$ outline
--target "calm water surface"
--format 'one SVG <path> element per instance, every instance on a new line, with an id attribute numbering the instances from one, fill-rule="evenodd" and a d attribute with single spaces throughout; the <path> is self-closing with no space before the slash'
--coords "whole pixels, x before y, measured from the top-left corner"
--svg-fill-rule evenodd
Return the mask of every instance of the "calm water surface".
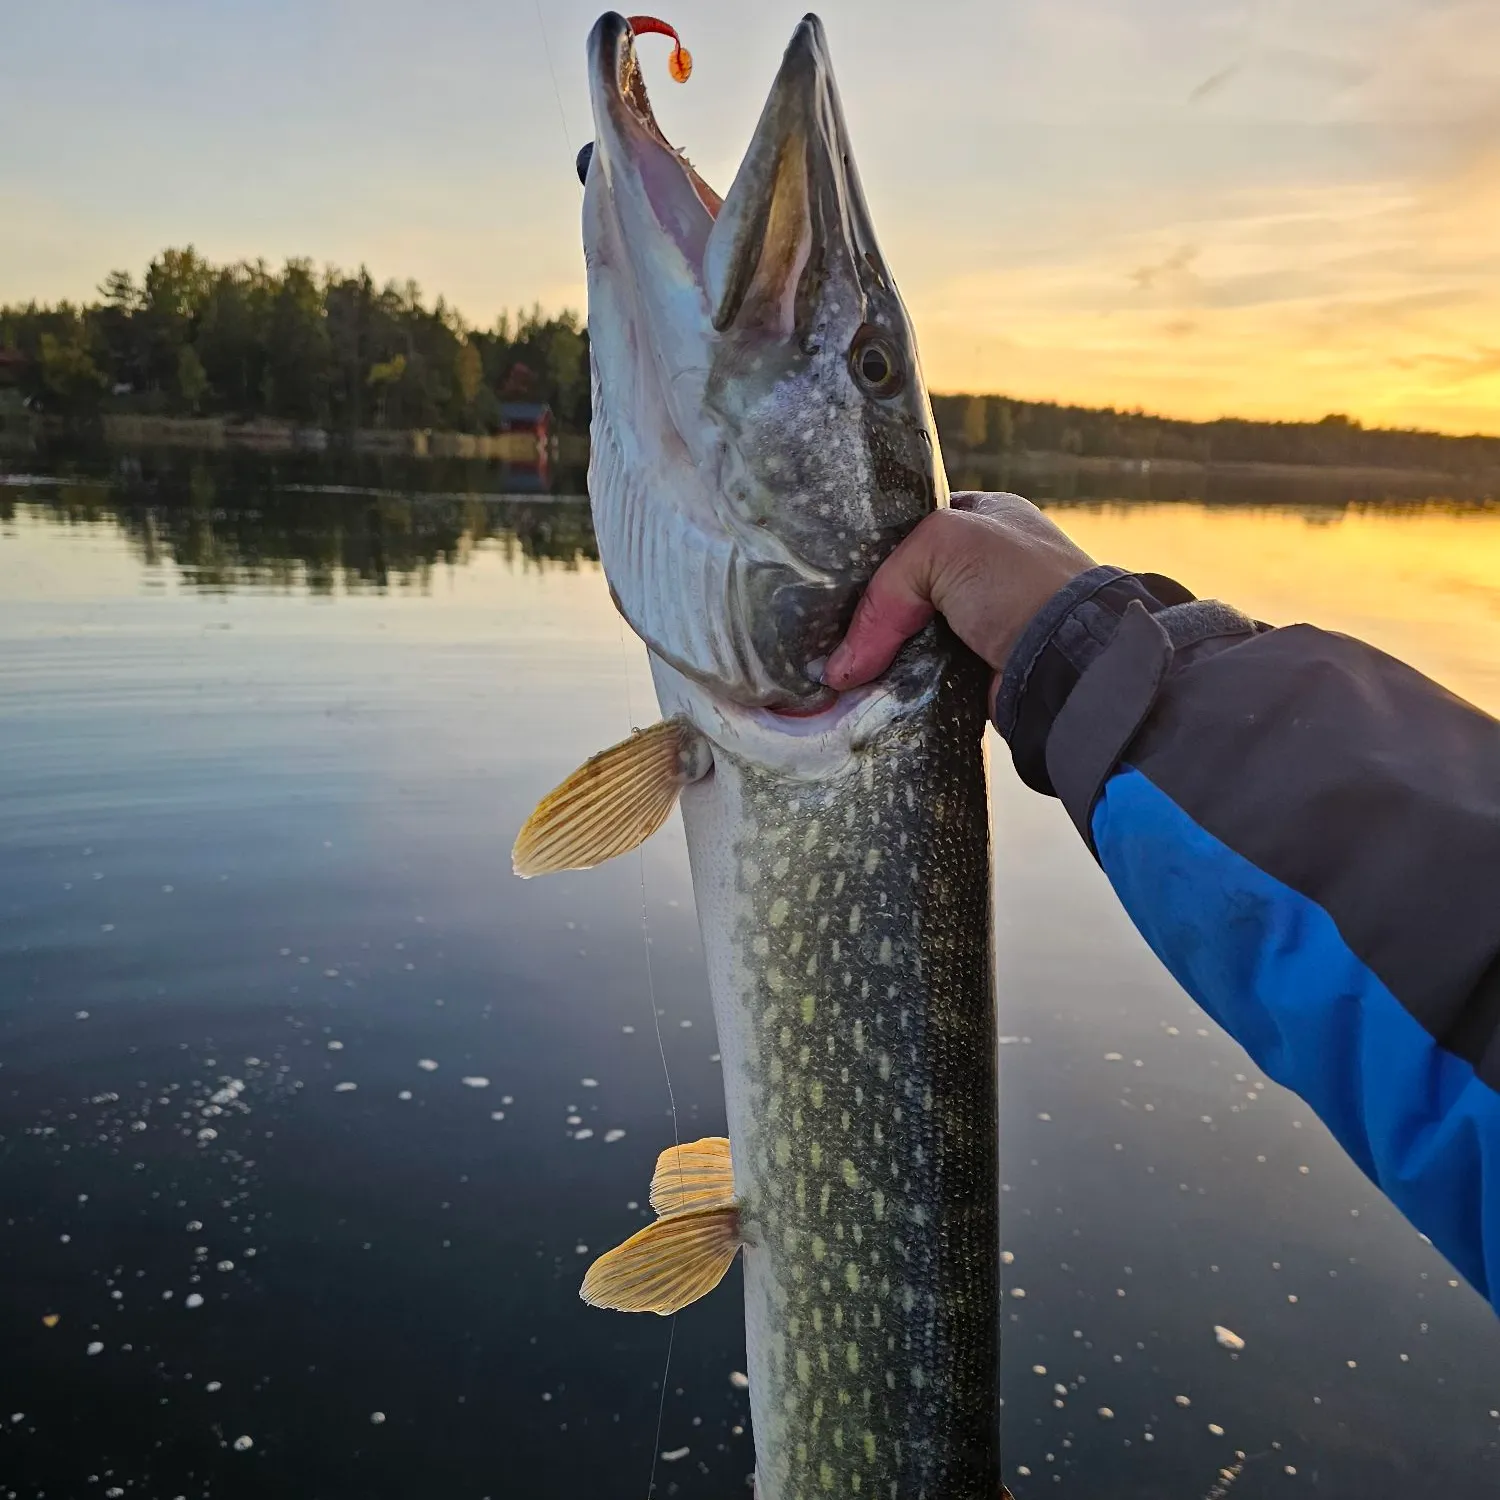
<path id="1" fill-rule="evenodd" d="M 658 1495 L 736 1497 L 751 1469 L 738 1276 L 679 1318 L 663 1395 L 669 1324 L 587 1310 L 575 1295 L 587 1259 L 639 1227 L 654 1155 L 673 1137 L 657 1022 L 685 1139 L 723 1129 L 721 1082 L 680 826 L 672 823 L 637 862 L 524 885 L 509 873 L 509 841 L 538 796 L 586 756 L 655 716 L 644 660 L 613 614 L 581 504 L 217 488 L 203 477 L 143 500 L 101 485 L 9 481 L 0 491 L 0 1241 L 0 1497 L 644 1498 L 655 1452 Z M 1019 788 L 1002 747 L 994 757 L 1001 1026 L 1006 1463 L 1017 1497 L 1493 1496 L 1500 1487 L 1500 1323 L 1343 1158 L 1318 1124 L 1189 1003 L 1133 933 L 1059 807 Z M 1101 558 L 1163 570 L 1275 622 L 1303 618 L 1363 635 L 1500 712 L 1500 512 L 1175 505 L 1057 506 L 1057 517 Z M 1237 1356 L 1216 1345 L 1216 1323 L 1247 1341 Z"/>

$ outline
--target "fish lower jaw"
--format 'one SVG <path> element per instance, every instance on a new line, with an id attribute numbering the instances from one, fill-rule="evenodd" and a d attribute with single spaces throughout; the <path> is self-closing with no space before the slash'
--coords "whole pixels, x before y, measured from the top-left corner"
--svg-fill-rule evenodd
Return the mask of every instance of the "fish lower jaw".
<path id="1" fill-rule="evenodd" d="M 944 664 L 934 658 L 927 682 L 904 681 L 899 688 L 884 680 L 834 696 L 825 707 L 809 714 L 789 715 L 765 708 L 737 704 L 709 691 L 653 652 L 652 667 L 662 712 L 667 717 L 679 714 L 702 733 L 716 752 L 799 783 L 837 777 L 895 725 L 920 711 L 936 690 Z"/>

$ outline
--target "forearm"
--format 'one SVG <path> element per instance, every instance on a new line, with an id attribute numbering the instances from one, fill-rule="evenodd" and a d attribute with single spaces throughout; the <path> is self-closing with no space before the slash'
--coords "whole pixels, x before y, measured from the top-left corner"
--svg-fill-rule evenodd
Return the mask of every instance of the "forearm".
<path id="1" fill-rule="evenodd" d="M 1171 581 L 1097 569 L 1077 580 L 1040 611 L 1012 653 L 995 700 L 996 720 L 1028 785 L 1060 796 L 1144 936 L 1180 982 L 1275 1077 L 1308 1100 L 1355 1159 L 1485 1294 L 1500 1304 L 1500 798 L 1500 725 L 1409 668 L 1355 640 L 1300 625 L 1272 631 L 1217 603 L 1196 601 Z"/>

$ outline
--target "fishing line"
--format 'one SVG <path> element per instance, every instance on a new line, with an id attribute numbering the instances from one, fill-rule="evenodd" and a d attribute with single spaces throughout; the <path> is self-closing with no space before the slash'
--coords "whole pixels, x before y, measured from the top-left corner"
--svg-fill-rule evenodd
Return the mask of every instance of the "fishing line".
<path id="1" fill-rule="evenodd" d="M 541 8 L 540 0 L 534 0 L 534 5 L 545 56 L 550 74 L 565 142 L 565 150 L 571 149 L 570 143 L 572 138 L 567 123 L 566 115 Z"/>
<path id="2" fill-rule="evenodd" d="M 640 898 L 640 916 L 643 950 L 653 1025 L 668 1095 L 679 1176 L 679 1190 L 685 1198 L 685 1188 L 678 1114 L 661 1027 L 652 959 L 643 846 L 636 849 Z M 669 1336 L 661 1380 L 661 1392 L 656 1429 L 652 1447 L 652 1463 L 645 1500 L 654 1494 L 664 1420 L 666 1399 L 677 1317 L 675 1312 L 670 1319 Z M 622 616 L 617 616 L 623 682 L 628 724 L 632 734 L 636 727 L 630 683 L 630 663 Z"/>
<path id="3" fill-rule="evenodd" d="M 643 950 L 653 1022 L 667 1090 L 672 1121 L 675 1147 L 681 1145 L 678 1113 L 660 1023 L 660 1016 L 650 948 L 649 917 L 643 852 L 638 849 L 637 853 Z M 557 74 L 552 58 L 540 1 L 534 0 L 535 12 L 552 83 L 566 150 L 571 149 L 571 140 Z M 617 617 L 628 730 L 633 733 L 636 727 L 630 681 L 630 664 L 623 626 L 623 617 Z M 679 1173 L 683 1172 L 679 1151 L 678 1159 Z"/>
<path id="4" fill-rule="evenodd" d="M 637 849 L 642 942 L 652 1019 L 668 1096 L 680 1181 L 685 1171 L 681 1162 L 679 1118 L 661 1026 L 651 953 L 651 945 L 643 850 Z M 670 1321 L 668 1341 L 661 1378 L 661 1390 L 646 1498 L 650 1500 L 655 1490 L 677 1317 L 674 1313 Z M 566 153 L 571 153 L 571 134 L 539 0 L 534 0 L 534 7 L 553 89 Z M 618 617 L 619 639 L 628 730 L 634 732 L 635 720 L 630 682 L 630 662 L 623 629 L 623 617 Z"/>
<path id="5" fill-rule="evenodd" d="M 636 850 L 640 896 L 640 914 L 643 948 L 652 1018 L 669 1101 L 681 1192 L 684 1173 L 677 1107 L 661 1027 L 652 959 L 643 847 Z M 654 1494 L 664 1424 L 665 1408 L 677 1317 L 675 1312 L 670 1319 L 669 1336 L 661 1379 L 661 1390 L 656 1429 L 652 1447 L 652 1463 L 645 1500 Z M 635 726 L 630 680 L 630 663 L 622 618 L 617 619 L 627 715 L 633 733 Z"/>
<path id="6" fill-rule="evenodd" d="M 672 1120 L 675 1146 L 681 1147 L 677 1107 L 660 1022 L 652 959 L 643 846 L 637 846 L 637 856 L 643 949 L 654 1027 L 663 1069 Z M 622 663 L 622 673 L 629 726 L 633 734 L 636 728 L 630 684 L 630 664 L 623 626 L 623 616 L 617 619 Z M 677 1156 L 680 1182 L 683 1171 L 679 1149 Z"/>

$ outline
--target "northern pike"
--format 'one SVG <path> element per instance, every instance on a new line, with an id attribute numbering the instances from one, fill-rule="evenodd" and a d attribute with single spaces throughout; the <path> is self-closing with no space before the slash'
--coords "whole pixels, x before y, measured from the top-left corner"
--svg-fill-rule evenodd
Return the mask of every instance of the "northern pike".
<path id="1" fill-rule="evenodd" d="M 647 97 L 630 22 L 611 12 L 594 25 L 587 52 L 596 140 L 581 156 L 594 405 L 589 485 L 603 571 L 620 610 L 647 647 L 664 721 L 595 757 L 542 801 L 515 844 L 519 874 L 588 867 L 638 846 L 680 802 L 722 1059 L 729 1135 L 664 1150 L 650 1192 L 657 1219 L 590 1267 L 581 1295 L 596 1306 L 671 1314 L 713 1289 L 742 1249 L 758 1500 L 994 1500 L 1001 1494 L 997 1386 L 999 1305 L 997 1067 L 992 968 L 984 668 L 938 624 L 915 636 L 881 680 L 837 696 L 818 677 L 875 567 L 923 515 L 948 503 L 947 482 L 911 325 L 872 229 L 819 21 L 808 15 L 793 34 L 743 164 L 722 200 L 660 132 Z"/>

